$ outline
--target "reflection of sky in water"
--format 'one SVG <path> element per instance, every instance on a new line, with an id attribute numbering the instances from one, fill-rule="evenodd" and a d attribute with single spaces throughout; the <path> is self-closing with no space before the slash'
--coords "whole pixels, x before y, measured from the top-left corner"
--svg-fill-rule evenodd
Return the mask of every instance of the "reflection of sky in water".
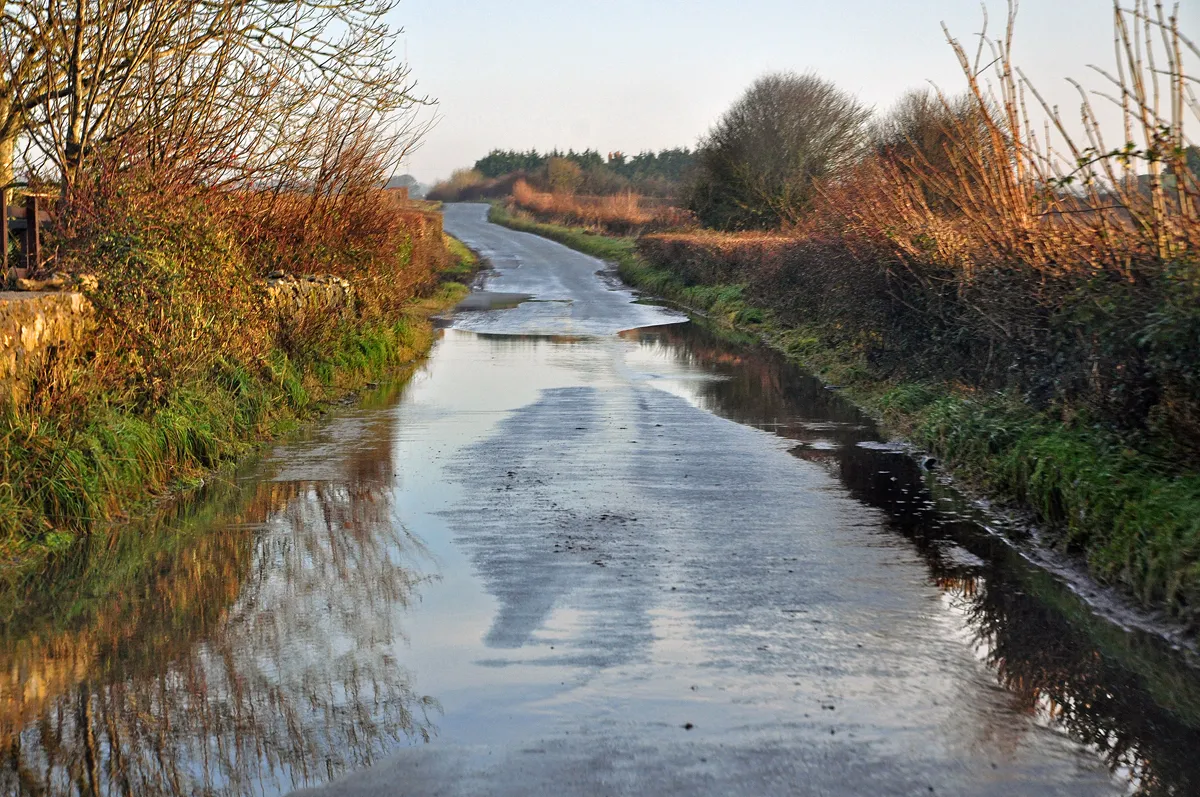
<path id="1" fill-rule="evenodd" d="M 280 446 L 202 533 L 165 544 L 131 586 L 55 643 L 87 650 L 74 670 L 58 672 L 52 651 L 30 632 L 9 645 L 14 670 L 41 671 L 39 692 L 23 696 L 19 762 L 31 773 L 57 772 L 51 793 L 73 793 L 67 775 L 90 755 L 80 724 L 115 718 L 100 734 L 102 794 L 121 791 L 121 778 L 135 772 L 136 794 L 172 794 L 171 774 L 227 794 L 272 793 L 362 766 L 400 745 L 494 744 L 575 731 L 581 722 L 606 734 L 632 728 L 653 741 L 694 723 L 694 738 L 754 746 L 757 740 L 838 732 L 880 750 L 988 766 L 1079 766 L 1078 741 L 1093 745 L 1124 775 L 1148 761 L 1172 783 L 1193 783 L 1186 724 L 1131 677 L 1039 599 L 1070 600 L 1053 582 L 1022 570 L 1017 556 L 969 522 L 974 511 L 889 447 L 872 446 L 871 424 L 817 383 L 768 356 L 732 349 L 688 325 L 625 333 L 621 338 L 541 339 L 447 331 L 394 407 L 342 414 L 303 441 Z M 51 738 L 33 721 L 54 711 L 75 718 Z M 1163 664 L 1163 682 L 1193 686 Z M 765 432 L 695 412 L 698 407 Z M 725 457 L 740 468 L 704 467 Z M 1121 637 L 1138 656 L 1157 655 Z"/>
<path id="2" fill-rule="evenodd" d="M 642 668 L 600 667 L 565 675 L 557 687 L 538 673 L 571 654 L 594 625 L 594 610 L 588 608 L 588 588 L 584 583 L 564 594 L 521 648 L 479 652 L 473 664 L 492 671 L 480 675 L 462 662 L 449 671 L 438 671 L 442 661 L 433 657 L 415 668 L 421 685 L 440 696 L 447 708 L 442 737 L 475 741 L 496 737 L 485 726 L 501 713 L 507 722 L 544 721 L 546 711 L 566 718 L 583 713 L 602 724 L 658 712 L 679 713 L 683 721 L 702 722 L 706 733 L 762 721 L 764 711 L 790 717 L 796 707 L 813 701 L 794 681 L 747 677 L 724 667 L 742 656 L 725 650 L 727 630 L 709 632 L 697 627 L 683 600 L 677 603 L 667 594 L 651 604 L 653 647 L 638 654 L 651 663 Z M 702 386 L 729 378 L 705 369 L 704 364 L 667 345 L 640 345 L 634 340 L 577 342 L 558 346 L 523 339 L 456 337 L 452 349 L 442 352 L 439 389 L 455 395 L 456 413 L 465 413 L 471 433 L 431 433 L 432 440 L 476 441 L 490 434 L 504 436 L 503 414 L 481 415 L 481 406 L 497 406 L 496 395 L 479 392 L 487 385 L 505 384 L 504 395 L 522 399 L 503 403 L 511 411 L 534 404 L 545 392 L 580 386 L 619 391 L 639 382 L 684 398 L 694 406 L 712 409 L 719 405 Z M 928 710 L 930 700 L 943 706 L 929 720 L 965 729 L 964 739 L 972 739 L 989 714 L 1005 712 L 1001 701 L 985 708 L 974 695 L 970 710 L 963 710 L 959 684 L 934 671 L 909 683 L 905 693 L 871 696 L 878 686 L 868 672 L 829 680 L 841 697 L 860 695 L 841 707 L 840 724 L 873 726 L 879 742 L 890 735 L 878 725 L 877 701 L 885 699 L 896 714 Z M 785 426 L 807 434 L 813 447 L 834 448 L 837 441 L 823 439 L 827 432 L 863 434 L 862 422 L 802 420 L 792 412 Z M 760 632 L 772 625 L 751 614 L 733 632 L 770 648 L 777 635 L 790 636 L 790 630 Z M 440 585 L 429 591 L 426 602 L 464 600 L 470 593 Z M 791 615 L 793 623 L 823 622 L 822 634 L 831 634 L 837 617 L 812 611 L 807 616 Z M 676 560 L 664 556 L 658 576 L 661 582 L 683 581 L 695 574 L 670 575 Z M 707 710 L 696 706 L 694 685 L 717 695 Z M 965 645 L 964 623 L 948 618 L 947 633 Z M 477 623 L 459 639 L 484 640 L 488 632 Z M 881 627 L 881 639 L 897 651 L 910 640 L 890 637 Z M 450 463 L 460 452 L 442 447 L 435 458 Z M 423 661 L 425 645 L 414 641 L 410 661 Z M 425 462 L 432 452 L 410 448 L 412 461 Z M 532 693 L 523 701 L 511 696 L 523 687 Z M 974 688 L 987 692 L 981 670 Z M 408 485 L 428 503 L 425 489 Z M 420 428 L 409 419 L 397 428 Z M 476 690 L 461 685 L 479 680 Z M 507 695 L 497 706 L 496 691 Z M 847 638 L 830 642 L 853 646 Z M 885 555 L 896 556 L 893 543 Z"/>

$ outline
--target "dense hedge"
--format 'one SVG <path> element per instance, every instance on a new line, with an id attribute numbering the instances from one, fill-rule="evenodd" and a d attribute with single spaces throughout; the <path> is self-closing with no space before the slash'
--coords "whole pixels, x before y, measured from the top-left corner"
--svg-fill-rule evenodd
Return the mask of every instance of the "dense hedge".
<path id="1" fill-rule="evenodd" d="M 650 264 L 672 271 L 688 285 L 740 284 L 751 304 L 771 310 L 784 324 L 820 324 L 835 342 L 855 345 L 882 377 L 948 380 L 976 390 L 1014 391 L 1036 408 L 1055 407 L 1065 414 L 1085 413 L 1090 420 L 1133 435 L 1139 446 L 1167 459 L 1192 465 L 1200 464 L 1200 267 L 1178 262 L 1152 278 L 1134 282 L 1103 276 L 1068 273 L 1053 275 L 1015 268 L 982 269 L 967 280 L 952 270 L 929 265 L 918 271 L 881 249 L 868 249 L 846 239 L 762 234 L 669 233 L 642 236 L 637 249 Z"/>
<path id="2" fill-rule="evenodd" d="M 23 404 L 0 406 L 0 556 L 62 548 L 149 497 L 192 482 L 313 411 L 324 398 L 358 386 L 420 356 L 431 340 L 423 298 L 434 296 L 448 258 L 440 215 L 423 212 L 382 191 L 342 192 L 336 195 L 236 194 L 192 188 L 162 199 L 169 186 L 135 178 L 98 181 L 94 191 L 77 193 L 69 206 L 60 207 L 61 230 L 52 241 L 61 269 L 90 276 L 85 293 L 97 310 L 95 340 L 79 361 L 56 360 Z M 357 300 L 348 313 L 284 324 L 266 299 L 266 275 L 277 271 L 330 274 L 350 280 Z"/>

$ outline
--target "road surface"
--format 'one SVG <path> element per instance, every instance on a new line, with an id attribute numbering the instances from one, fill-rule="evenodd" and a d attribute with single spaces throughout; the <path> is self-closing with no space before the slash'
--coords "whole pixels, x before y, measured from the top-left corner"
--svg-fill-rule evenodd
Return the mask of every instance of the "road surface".
<path id="1" fill-rule="evenodd" d="M 405 441 L 402 475 L 424 468 L 419 510 L 432 518 L 459 554 L 462 576 L 432 588 L 406 628 L 416 687 L 441 701 L 436 736 L 307 795 L 655 795 L 1097 795 L 1125 793 L 1124 776 L 1001 683 L 961 597 L 931 576 L 928 558 L 893 528 L 889 513 L 851 493 L 826 454 L 873 438 L 867 421 L 807 383 L 811 406 L 758 407 L 755 392 L 774 395 L 779 388 L 720 371 L 737 352 L 722 354 L 666 325 L 682 320 L 675 312 L 635 303 L 597 261 L 541 238 L 489 225 L 482 204 L 446 208 L 446 229 L 492 261 L 488 292 L 529 296 L 530 302 L 462 313 L 435 352 L 427 377 L 407 394 L 398 424 Z M 946 544 L 969 573 L 982 562 Z M 740 381 L 743 395 L 721 398 L 722 385 Z"/>

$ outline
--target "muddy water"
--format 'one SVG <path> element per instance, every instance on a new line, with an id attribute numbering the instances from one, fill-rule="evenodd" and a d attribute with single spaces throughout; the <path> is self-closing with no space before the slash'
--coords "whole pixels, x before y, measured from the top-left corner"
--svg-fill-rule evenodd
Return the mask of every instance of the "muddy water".
<path id="1" fill-rule="evenodd" d="M 1200 676 L 1162 642 L 1099 617 L 1068 588 L 985 528 L 986 518 L 904 455 L 880 443 L 872 424 L 830 390 L 771 354 L 684 322 L 606 334 L 548 336 L 445 330 L 427 366 L 407 385 L 379 393 L 207 494 L 4 593 L 0 662 L 0 794 L 260 795 L 335 782 L 327 794 L 1146 794 L 1200 794 Z M 462 326 L 513 329 L 565 311 L 552 302 L 512 307 L 484 303 Z M 665 322 L 675 318 L 642 306 L 622 311 Z"/>

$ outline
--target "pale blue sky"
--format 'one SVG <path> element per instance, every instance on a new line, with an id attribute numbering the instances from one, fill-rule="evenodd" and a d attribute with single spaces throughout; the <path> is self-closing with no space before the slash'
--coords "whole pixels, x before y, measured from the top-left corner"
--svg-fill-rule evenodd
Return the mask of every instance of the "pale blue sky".
<path id="1" fill-rule="evenodd" d="M 562 148 L 637 151 L 692 144 L 759 74 L 776 70 L 815 71 L 857 95 L 864 103 L 884 109 L 906 89 L 931 81 L 957 92 L 964 84 L 940 25 L 943 20 L 964 43 L 981 27 L 982 14 L 977 0 L 688 0 L 613 0 L 603 3 L 538 0 L 401 0 L 393 21 L 405 27 L 404 46 L 421 91 L 438 98 L 441 121 L 403 168 L 430 182 L 472 162 L 492 148 Z M 1015 52 L 1017 61 L 1050 99 L 1063 105 L 1065 117 L 1078 118 L 1076 95 L 1063 78 L 1072 75 L 1095 87 L 1101 85 L 1086 64 L 1113 65 L 1111 0 L 1024 0 L 1020 5 Z M 1200 40 L 1200 0 L 1182 0 L 1183 31 Z M 1004 0 L 988 0 L 992 33 L 1001 33 L 1005 12 Z"/>

